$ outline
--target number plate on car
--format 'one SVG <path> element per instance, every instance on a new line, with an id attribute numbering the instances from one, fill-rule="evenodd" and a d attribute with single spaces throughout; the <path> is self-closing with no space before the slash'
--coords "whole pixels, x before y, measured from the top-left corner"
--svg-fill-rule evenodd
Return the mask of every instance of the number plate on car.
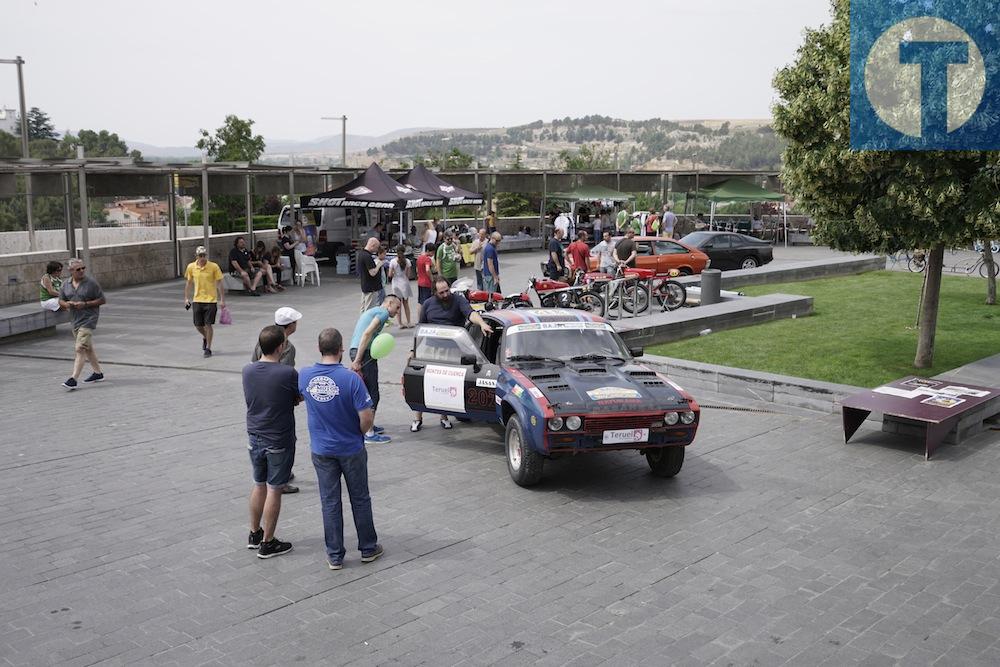
<path id="1" fill-rule="evenodd" d="M 602 444 L 608 444 L 631 443 L 648 442 L 649 438 L 649 428 L 642 428 L 640 429 L 607 430 L 603 432 Z"/>

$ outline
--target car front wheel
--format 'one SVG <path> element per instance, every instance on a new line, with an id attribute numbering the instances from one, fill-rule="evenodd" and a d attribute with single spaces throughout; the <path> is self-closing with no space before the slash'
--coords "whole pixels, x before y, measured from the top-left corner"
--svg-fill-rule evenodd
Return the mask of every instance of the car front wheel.
<path id="1" fill-rule="evenodd" d="M 673 477 L 679 473 L 683 465 L 685 452 L 685 447 L 681 446 L 667 446 L 657 448 L 649 449 L 645 451 L 646 460 L 653 474 L 658 477 L 667 478 Z"/>
<path id="2" fill-rule="evenodd" d="M 755 268 L 759 266 L 759 262 L 756 258 L 751 256 L 747 256 L 742 260 L 741 265 L 741 269 L 751 269 Z"/>
<path id="3" fill-rule="evenodd" d="M 536 484 L 541 480 L 544 458 L 532 449 L 525 439 L 523 427 L 517 415 L 512 415 L 508 421 L 506 427 L 505 439 L 509 474 L 515 483 L 523 487 L 528 487 Z"/>

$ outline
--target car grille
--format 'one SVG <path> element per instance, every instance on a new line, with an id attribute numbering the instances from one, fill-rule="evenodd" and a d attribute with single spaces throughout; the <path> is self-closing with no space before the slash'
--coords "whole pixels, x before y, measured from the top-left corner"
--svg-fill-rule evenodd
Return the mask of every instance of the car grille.
<path id="1" fill-rule="evenodd" d="M 589 433 L 601 433 L 606 430 L 619 430 L 641 428 L 651 428 L 654 423 L 662 424 L 662 415 L 646 415 L 644 416 L 631 416 L 627 417 L 615 416 L 591 416 L 585 417 L 583 427 L 584 432 Z"/>

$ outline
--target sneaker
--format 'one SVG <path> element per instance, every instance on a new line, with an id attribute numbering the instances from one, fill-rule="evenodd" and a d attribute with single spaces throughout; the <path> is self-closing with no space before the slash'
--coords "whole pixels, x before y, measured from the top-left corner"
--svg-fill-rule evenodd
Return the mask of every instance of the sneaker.
<path id="1" fill-rule="evenodd" d="M 250 532 L 247 543 L 247 549 L 257 549 L 260 547 L 263 537 L 263 528 L 258 528 L 258 531 Z"/>
<path id="2" fill-rule="evenodd" d="M 258 558 L 265 559 L 284 554 L 292 550 L 292 543 L 279 541 L 276 537 L 267 542 L 261 542 L 257 556 Z"/>
<path id="3" fill-rule="evenodd" d="M 207 349 L 208 349 L 207 340 L 207 338 L 203 337 L 203 348 L 202 346 L 203 351 Z"/>
<path id="4" fill-rule="evenodd" d="M 374 426 L 373 425 L 372 430 L 375 434 L 380 434 L 384 433 L 385 429 L 383 427 L 379 426 Z"/>
<path id="5" fill-rule="evenodd" d="M 366 556 L 363 552 L 361 560 L 364 563 L 369 563 L 374 561 L 378 559 L 384 553 L 384 549 L 381 544 L 376 544 L 375 548 L 370 552 Z"/>
<path id="6" fill-rule="evenodd" d="M 70 390 L 75 390 L 78 385 L 77 380 L 71 377 L 62 383 L 62 386 Z"/>
<path id="7" fill-rule="evenodd" d="M 98 373 L 94 372 L 84 380 L 83 383 L 89 383 L 100 382 L 105 379 L 103 373 Z"/>
<path id="8" fill-rule="evenodd" d="M 422 420 L 414 420 L 411 425 L 410 432 L 415 433 L 420 431 L 422 427 Z"/>
<path id="9" fill-rule="evenodd" d="M 453 425 L 448 418 L 444 418 L 440 420 L 441 427 L 446 430 L 449 430 L 453 428 Z"/>
<path id="10" fill-rule="evenodd" d="M 212 352 L 211 349 L 206 348 L 203 353 L 203 357 L 207 358 L 212 356 Z"/>
<path id="11" fill-rule="evenodd" d="M 282 489 L 282 494 L 293 494 L 299 492 L 299 487 L 290 484 L 286 484 Z"/>
<path id="12" fill-rule="evenodd" d="M 365 444 L 368 445 L 379 444 L 383 444 L 391 442 L 391 437 L 383 435 L 377 434 L 366 435 L 364 436 Z"/>
<path id="13" fill-rule="evenodd" d="M 339 570 L 343 569 L 343 561 L 328 561 L 328 568 L 331 570 Z"/>

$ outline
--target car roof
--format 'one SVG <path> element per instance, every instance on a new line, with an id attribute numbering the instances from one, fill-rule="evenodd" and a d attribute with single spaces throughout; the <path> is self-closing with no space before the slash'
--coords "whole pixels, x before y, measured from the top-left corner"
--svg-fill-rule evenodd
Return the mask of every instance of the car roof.
<path id="1" fill-rule="evenodd" d="M 500 322 L 504 327 L 517 324 L 549 322 L 605 322 L 604 318 L 585 311 L 579 310 L 552 308 L 530 309 L 502 309 L 481 313 L 483 316 Z"/>

